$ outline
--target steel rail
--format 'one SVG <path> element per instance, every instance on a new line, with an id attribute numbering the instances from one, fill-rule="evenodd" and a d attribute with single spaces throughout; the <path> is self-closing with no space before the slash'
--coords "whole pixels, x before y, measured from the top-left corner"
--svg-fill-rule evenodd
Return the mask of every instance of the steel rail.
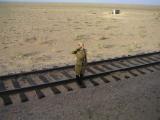
<path id="1" fill-rule="evenodd" d="M 0 80 L 2 80 L 8 78 L 23 76 L 29 75 L 31 74 L 35 74 L 47 72 L 51 71 L 60 70 L 72 68 L 75 66 L 73 65 L 68 65 L 66 66 L 58 67 L 56 66 L 52 68 L 46 68 L 39 70 L 34 70 L 27 72 L 16 73 L 12 73 L 5 75 L 0 76 Z M 106 60 L 101 60 L 89 62 L 88 65 L 90 65 L 106 62 L 112 62 L 122 60 L 134 58 L 147 56 L 152 55 L 160 54 L 160 51 L 153 51 L 155 52 L 143 53 L 142 53 L 134 55 L 122 56 L 120 57 L 110 58 Z"/>
<path id="2" fill-rule="evenodd" d="M 32 90 L 41 89 L 49 87 L 61 85 L 70 83 L 75 82 L 75 78 L 70 78 L 72 79 L 66 79 L 54 82 L 51 82 L 37 85 L 26 87 L 14 89 L 10 90 L 0 91 L 0 96 L 7 95 L 15 94 L 23 92 L 32 91 Z M 131 70 L 136 69 L 147 67 L 160 64 L 160 61 L 155 61 L 157 62 L 153 62 L 140 65 L 136 65 L 131 67 L 120 68 L 115 70 L 112 70 L 105 72 L 93 75 L 84 76 L 83 79 L 84 80 L 96 78 L 101 77 L 106 75 L 111 74 L 116 72 L 127 71 Z"/>

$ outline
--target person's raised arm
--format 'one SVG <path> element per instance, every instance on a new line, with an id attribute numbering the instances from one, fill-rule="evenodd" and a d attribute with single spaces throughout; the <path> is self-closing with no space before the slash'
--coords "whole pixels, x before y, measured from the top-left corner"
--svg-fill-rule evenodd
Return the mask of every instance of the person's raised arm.
<path id="1" fill-rule="evenodd" d="M 76 54 L 80 49 L 80 48 L 75 49 L 77 50 L 72 51 L 72 54 Z"/>

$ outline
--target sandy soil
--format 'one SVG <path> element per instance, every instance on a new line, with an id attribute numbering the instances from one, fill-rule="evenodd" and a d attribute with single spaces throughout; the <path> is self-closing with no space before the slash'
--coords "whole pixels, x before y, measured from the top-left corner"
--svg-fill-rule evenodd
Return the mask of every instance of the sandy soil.
<path id="1" fill-rule="evenodd" d="M 134 54 L 142 52 L 146 52 L 158 50 L 160 49 L 160 8 L 151 6 L 140 6 L 118 5 L 91 5 L 85 4 L 83 5 L 77 4 L 19 4 L 2 4 L 1 2 L 0 7 L 0 74 L 7 74 L 5 73 L 40 68 L 50 66 L 68 64 L 74 64 L 74 56 L 70 54 L 72 50 L 76 48 L 77 42 L 82 41 L 86 44 L 86 47 L 88 51 L 88 55 L 89 61 L 99 59 L 130 54 Z M 114 8 L 121 9 L 122 14 L 118 15 L 112 15 L 110 11 Z"/>

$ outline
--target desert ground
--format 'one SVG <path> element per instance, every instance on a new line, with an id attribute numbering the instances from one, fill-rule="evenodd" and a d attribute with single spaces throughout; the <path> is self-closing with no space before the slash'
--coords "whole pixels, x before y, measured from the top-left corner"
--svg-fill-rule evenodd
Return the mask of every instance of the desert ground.
<path id="1" fill-rule="evenodd" d="M 117 56 L 127 55 L 129 54 L 131 55 L 139 53 L 146 52 L 156 51 L 160 50 L 160 7 L 158 6 L 115 5 L 95 4 L 64 4 L 60 3 L 48 4 L 10 4 L 0 3 L 0 75 L 4 75 L 10 73 L 25 71 L 29 71 L 35 69 L 40 69 L 48 67 L 58 66 L 68 64 L 74 64 L 75 60 L 74 56 L 70 53 L 77 47 L 77 42 L 81 41 L 85 43 L 85 47 L 87 48 L 88 56 L 88 61 L 92 61 L 97 60 L 111 58 Z M 111 15 L 112 9 L 121 9 L 121 14 L 117 15 Z"/>

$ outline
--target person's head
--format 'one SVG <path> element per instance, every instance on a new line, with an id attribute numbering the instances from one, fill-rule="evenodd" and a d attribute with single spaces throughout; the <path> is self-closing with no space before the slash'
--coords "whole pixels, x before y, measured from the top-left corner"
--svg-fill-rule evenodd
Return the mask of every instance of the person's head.
<path id="1" fill-rule="evenodd" d="M 80 48 L 84 48 L 84 43 L 80 42 L 79 41 L 78 45 Z"/>

